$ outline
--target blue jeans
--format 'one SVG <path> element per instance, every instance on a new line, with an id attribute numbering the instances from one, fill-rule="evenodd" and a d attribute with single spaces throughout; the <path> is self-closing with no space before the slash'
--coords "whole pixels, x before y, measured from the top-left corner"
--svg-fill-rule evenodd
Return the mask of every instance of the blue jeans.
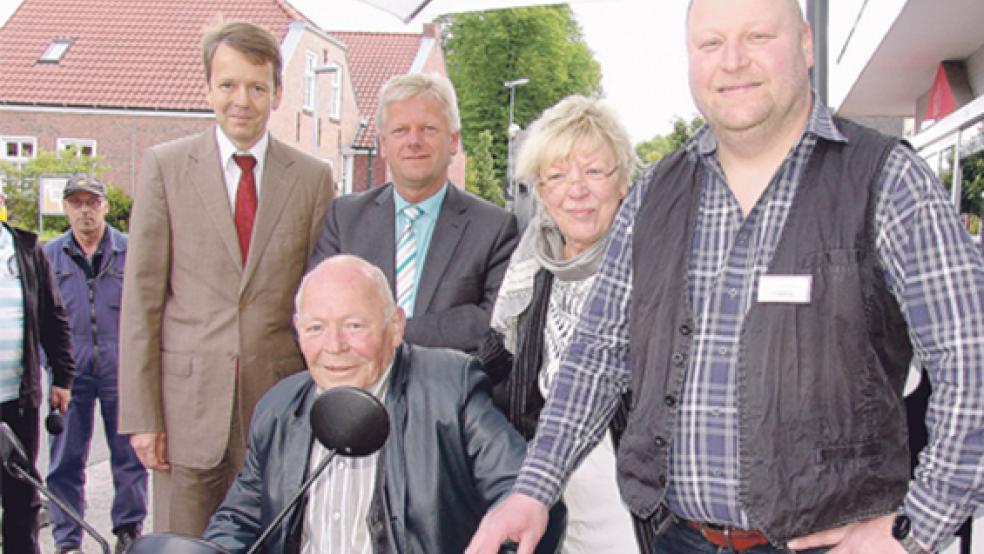
<path id="1" fill-rule="evenodd" d="M 733 550 L 716 546 L 705 539 L 700 532 L 684 522 L 677 520 L 670 524 L 664 533 L 655 537 L 654 546 L 654 552 L 661 554 L 732 554 Z M 762 545 L 741 551 L 741 554 L 790 554 L 794 552 L 786 548 L 780 548 L 770 545 Z M 796 551 L 796 554 L 822 554 L 828 551 L 828 548 L 820 548 Z"/>
<path id="2" fill-rule="evenodd" d="M 85 474 L 93 429 L 95 402 L 99 401 L 106 439 L 110 452 L 110 462 L 115 492 L 111 509 L 111 518 L 114 532 L 126 525 L 134 525 L 139 531 L 147 512 L 147 472 L 130 446 L 128 437 L 117 434 L 117 377 L 115 371 L 105 371 L 95 376 L 90 370 L 77 374 L 72 390 L 72 396 L 64 421 L 65 425 L 63 433 L 50 437 L 51 462 L 46 482 L 51 491 L 64 500 L 80 515 L 84 515 L 85 502 L 84 497 Z M 56 544 L 59 548 L 81 546 L 83 529 L 56 506 L 52 504 L 50 508 L 53 525 L 52 533 Z"/>

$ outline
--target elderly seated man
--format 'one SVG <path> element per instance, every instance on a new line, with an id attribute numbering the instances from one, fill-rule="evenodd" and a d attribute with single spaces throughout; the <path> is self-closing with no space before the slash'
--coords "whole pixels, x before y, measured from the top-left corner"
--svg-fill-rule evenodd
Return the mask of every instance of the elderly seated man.
<path id="1" fill-rule="evenodd" d="M 338 255 L 323 261 L 304 278 L 297 294 L 295 324 L 308 371 L 284 379 L 263 397 L 252 416 L 245 465 L 205 532 L 204 537 L 234 554 L 246 551 L 301 484 L 306 474 L 322 460 L 327 451 L 314 439 L 308 417 L 315 398 L 322 392 L 337 386 L 358 386 L 382 399 L 389 413 L 391 433 L 380 452 L 364 458 L 335 458 L 296 510 L 271 534 L 266 553 L 358 553 L 367 552 L 461 553 L 487 509 L 508 494 L 525 455 L 525 442 L 491 402 L 487 380 L 477 360 L 456 351 L 418 347 L 402 342 L 405 315 L 395 304 L 386 279 L 379 269 L 356 256 Z M 563 530 L 563 510 L 553 512 L 551 527 L 537 552 L 552 552 Z"/>

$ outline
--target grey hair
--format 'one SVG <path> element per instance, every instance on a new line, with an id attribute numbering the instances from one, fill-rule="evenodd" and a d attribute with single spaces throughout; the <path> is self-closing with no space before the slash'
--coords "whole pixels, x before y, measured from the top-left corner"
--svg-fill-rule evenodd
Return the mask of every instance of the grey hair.
<path id="1" fill-rule="evenodd" d="M 304 275 L 298 287 L 294 300 L 295 315 L 300 315 L 302 298 L 305 288 L 314 275 L 328 270 L 332 266 L 343 264 L 352 264 L 354 269 L 371 282 L 383 306 L 384 316 L 387 318 L 391 317 L 396 308 L 395 301 L 387 279 L 384 273 L 376 266 L 357 256 L 345 254 L 339 254 L 325 259 Z"/>
<path id="2" fill-rule="evenodd" d="M 544 111 L 531 126 L 517 156 L 516 173 L 518 178 L 527 183 L 537 183 L 544 168 L 555 161 L 569 157 L 575 147 L 595 149 L 607 146 L 611 148 L 615 157 L 618 181 L 631 183 L 632 172 L 640 165 L 630 137 L 614 109 L 599 100 L 580 95 L 571 95 Z"/>
<path id="3" fill-rule="evenodd" d="M 440 104 L 450 132 L 454 133 L 460 131 L 460 118 L 454 89 L 452 83 L 445 77 L 435 74 L 413 73 L 397 75 L 391 78 L 384 84 L 380 91 L 376 114 L 376 124 L 377 132 L 381 134 L 385 126 L 388 108 L 393 103 L 421 96 L 427 96 L 432 98 Z"/>

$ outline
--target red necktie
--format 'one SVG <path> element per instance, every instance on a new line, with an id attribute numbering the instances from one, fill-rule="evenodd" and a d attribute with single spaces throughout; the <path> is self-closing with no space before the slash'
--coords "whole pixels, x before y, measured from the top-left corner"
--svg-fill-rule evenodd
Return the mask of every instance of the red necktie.
<path id="1" fill-rule="evenodd" d="M 242 258 L 244 267 L 246 263 L 257 205 L 257 197 L 254 174 L 254 168 L 257 160 L 251 155 L 246 155 L 234 155 L 233 158 L 241 170 L 241 174 L 236 192 L 235 211 L 234 218 L 238 236 Z"/>

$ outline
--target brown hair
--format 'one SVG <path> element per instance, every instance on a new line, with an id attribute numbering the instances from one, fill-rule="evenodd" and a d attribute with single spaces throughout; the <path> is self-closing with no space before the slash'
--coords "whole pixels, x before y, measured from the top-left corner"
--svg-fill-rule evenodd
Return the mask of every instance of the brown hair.
<path id="1" fill-rule="evenodd" d="M 279 89 L 282 83 L 282 60 L 278 41 L 269 30 L 249 22 L 236 21 L 225 23 L 206 32 L 202 42 L 202 50 L 206 81 L 211 82 L 212 61 L 216 50 L 220 44 L 225 44 L 244 55 L 256 64 L 271 63 L 273 72 L 274 88 Z"/>

